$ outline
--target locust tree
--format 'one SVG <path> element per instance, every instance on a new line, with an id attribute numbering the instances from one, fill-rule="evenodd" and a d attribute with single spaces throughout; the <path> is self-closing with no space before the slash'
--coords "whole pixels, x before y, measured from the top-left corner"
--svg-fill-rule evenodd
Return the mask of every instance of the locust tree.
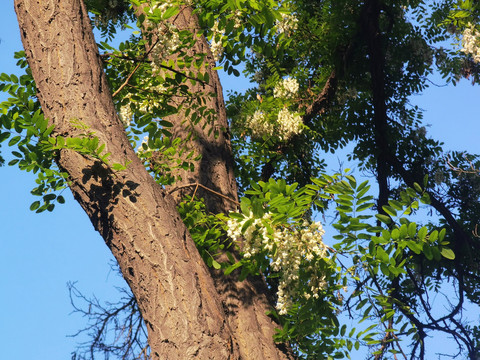
<path id="1" fill-rule="evenodd" d="M 117 260 L 133 296 L 111 314 L 138 309 L 141 321 L 127 324 L 120 344 L 104 345 L 104 326 L 112 317 L 99 313 L 98 331 L 92 340 L 91 357 L 98 348 L 127 359 L 139 356 L 154 358 L 247 359 L 341 358 L 364 346 L 374 358 L 426 358 L 426 337 L 441 332 L 453 337 L 457 352 L 474 360 L 479 351 L 477 320 L 463 311 L 464 305 L 478 306 L 478 238 L 473 234 L 478 216 L 479 185 L 477 156 L 444 151 L 441 144 L 427 136 L 419 108 L 409 104 L 410 97 L 425 90 L 434 71 L 453 84 L 463 76 L 478 81 L 478 6 L 468 1 L 307 1 L 220 1 L 149 1 L 15 0 L 24 51 L 16 55 L 25 74 L 19 77 L 2 74 L 2 89 L 12 97 L 2 104 L 0 140 L 14 148 L 11 164 L 39 175 L 32 193 L 42 198 L 31 205 L 32 211 L 49 211 L 64 201 L 58 191 L 68 186 Z M 348 170 L 335 174 L 325 174 L 324 155 L 348 144 L 354 144 L 349 158 L 361 171 L 371 173 L 373 186 Z M 254 83 L 246 93 L 232 93 L 225 105 L 217 70 L 221 67 L 230 75 L 240 76 L 240 68 Z M 446 281 L 453 283 L 443 314 L 434 309 L 433 296 L 441 294 Z M 120 27 L 136 27 L 136 32 L 116 48 L 110 42 Z M 326 234 L 320 220 L 333 213 L 335 234 Z M 144 325 L 148 333 L 148 348 L 137 335 Z M 457 49 L 443 47 L 447 39 L 458 43 Z M 92 24 L 102 39 L 94 40 Z"/>

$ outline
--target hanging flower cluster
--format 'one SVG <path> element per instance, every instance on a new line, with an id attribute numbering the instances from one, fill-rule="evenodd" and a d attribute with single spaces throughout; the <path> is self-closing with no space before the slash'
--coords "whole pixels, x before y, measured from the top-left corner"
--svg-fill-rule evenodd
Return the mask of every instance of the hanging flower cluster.
<path id="1" fill-rule="evenodd" d="M 177 28 L 173 24 L 167 23 L 163 27 L 162 25 L 162 29 L 158 31 L 158 38 L 153 50 L 152 51 L 152 56 L 155 62 L 162 61 L 167 56 L 172 54 L 180 47 L 181 43 Z"/>
<path id="2" fill-rule="evenodd" d="M 281 141 L 286 141 L 294 135 L 301 133 L 303 129 L 303 124 L 301 115 L 297 113 L 292 112 L 287 108 L 283 108 L 278 113 L 276 121 L 274 122 L 269 121 L 265 112 L 258 110 L 251 116 L 247 118 L 245 125 L 250 130 L 253 137 L 273 136 L 274 134 L 279 137 Z"/>
<path id="3" fill-rule="evenodd" d="M 151 84 L 145 83 L 142 88 L 149 91 L 147 96 L 145 96 L 143 100 L 139 100 L 133 101 L 130 93 L 124 97 L 130 101 L 125 105 L 121 106 L 118 112 L 120 119 L 125 127 L 130 126 L 132 120 L 135 114 L 139 115 L 153 112 L 155 109 L 159 109 L 163 107 L 165 99 L 161 95 L 168 92 L 168 88 L 160 84 L 153 86 Z M 132 109 L 132 105 L 133 106 L 135 110 Z"/>
<path id="4" fill-rule="evenodd" d="M 289 139 L 292 136 L 298 134 L 302 131 L 302 124 L 303 124 L 301 116 L 297 113 L 290 112 L 287 108 L 283 108 L 279 113 L 277 118 L 279 134 L 280 139 L 284 141 Z"/>
<path id="5" fill-rule="evenodd" d="M 265 135 L 270 135 L 273 133 L 274 127 L 272 123 L 268 121 L 266 114 L 262 110 L 257 110 L 252 116 L 248 117 L 245 126 L 250 129 L 252 133 L 252 136 L 257 137 L 261 137 Z"/>
<path id="6" fill-rule="evenodd" d="M 282 18 L 281 20 L 277 20 L 276 24 L 276 28 L 278 33 L 283 33 L 287 35 L 293 32 L 297 29 L 298 25 L 298 19 L 294 16 L 296 15 L 283 13 L 281 14 Z"/>
<path id="7" fill-rule="evenodd" d="M 154 74 L 159 72 L 159 66 L 165 58 L 173 54 L 181 45 L 181 41 L 178 30 L 174 24 L 166 21 L 156 22 L 146 19 L 143 25 L 147 30 L 155 33 L 156 37 L 154 47 L 151 52 L 152 58 L 152 70 Z M 168 8 L 175 6 L 179 6 L 178 1 L 166 0 L 164 1 L 157 1 L 152 4 L 147 15 L 152 15 L 156 12 L 164 14 Z"/>
<path id="8" fill-rule="evenodd" d="M 479 46 L 480 32 L 473 29 L 473 26 L 464 30 L 463 34 L 462 43 L 462 49 L 461 51 L 467 54 L 471 54 L 475 63 L 480 63 L 480 48 Z"/>
<path id="9" fill-rule="evenodd" d="M 288 77 L 277 83 L 277 84 L 274 88 L 274 97 L 277 98 L 290 99 L 296 96 L 299 90 L 299 86 L 298 81 L 294 78 Z"/>
<path id="10" fill-rule="evenodd" d="M 127 105 L 121 106 L 119 113 L 120 120 L 121 120 L 124 126 L 125 127 L 126 127 L 130 126 L 132 118 L 133 118 L 133 112 L 129 104 Z"/>
<path id="11" fill-rule="evenodd" d="M 220 60 L 223 54 L 224 50 L 223 44 L 224 30 L 219 30 L 218 25 L 219 27 L 219 23 L 217 20 L 211 30 L 212 32 L 210 43 L 210 47 L 213 57 L 216 62 Z"/>
<path id="12" fill-rule="evenodd" d="M 315 262 L 327 256 L 327 248 L 322 239 L 324 231 L 320 222 L 311 222 L 304 221 L 301 226 L 273 226 L 271 220 L 271 214 L 267 212 L 260 218 L 255 218 L 252 213 L 240 219 L 230 218 L 227 223 L 227 234 L 234 242 L 243 237 L 244 241 L 243 253 L 245 258 L 250 258 L 258 254 L 263 254 L 270 259 L 272 270 L 281 274 L 277 294 L 277 302 L 276 307 L 281 315 L 285 315 L 296 299 L 301 296 L 308 300 L 310 297 L 319 298 L 319 293 L 326 288 L 325 276 L 318 272 Z M 306 273 L 309 275 L 306 281 L 302 275 Z"/>

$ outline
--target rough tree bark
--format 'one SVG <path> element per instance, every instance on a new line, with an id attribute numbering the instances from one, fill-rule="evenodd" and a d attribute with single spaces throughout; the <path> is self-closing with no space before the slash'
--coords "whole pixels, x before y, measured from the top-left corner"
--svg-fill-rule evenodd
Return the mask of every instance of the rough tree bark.
<path id="1" fill-rule="evenodd" d="M 187 55 L 206 54 L 206 65 L 198 70 L 192 66 L 191 71 L 195 72 L 199 71 L 208 73 L 209 84 L 198 82 L 194 84 L 187 82 L 188 90 L 191 94 L 204 94 L 202 104 L 207 108 L 206 112 L 214 115 L 210 120 L 203 119 L 196 124 L 189 125 L 184 110 L 165 118 L 173 124 L 173 135 L 186 140 L 194 132 L 187 146 L 202 157 L 195 164 L 194 171 L 181 170 L 177 172 L 181 180 L 175 183 L 174 188 L 196 183 L 201 184 L 233 200 L 238 202 L 238 191 L 233 168 L 233 157 L 228 132 L 228 124 L 221 83 L 217 71 L 213 70 L 215 62 L 208 43 L 204 36 L 199 36 L 194 46 Z M 293 359 L 291 350 L 286 346 L 273 343 L 273 337 L 277 324 L 265 314 L 272 309 L 266 284 L 261 277 L 252 277 L 240 282 L 237 271 L 227 276 L 211 267 L 210 271 L 216 287 L 226 311 L 226 317 L 239 346 L 242 357 L 246 359 Z M 208 211 L 215 213 L 228 213 L 236 208 L 236 203 L 199 188 L 196 193 L 204 198 Z M 178 30 L 187 30 L 196 32 L 200 27 L 196 16 L 191 7 L 182 7 L 180 13 L 170 20 Z M 186 192 L 176 191 L 172 194 L 178 202 Z M 181 104 L 185 98 L 174 99 L 173 101 Z M 189 188 L 187 193 L 192 194 L 194 188 Z M 170 59 L 177 60 L 174 54 Z M 225 255 L 223 260 L 227 260 Z"/>
<path id="2" fill-rule="evenodd" d="M 79 0 L 16 0 L 15 5 L 26 55 L 38 88 L 38 97 L 47 118 L 55 124 L 54 135 L 69 136 L 79 135 L 71 120 L 80 120 L 91 129 L 112 155 L 110 162 L 132 161 L 125 172 L 115 173 L 107 165 L 93 159 L 68 150 L 61 150 L 57 164 L 69 174 L 70 186 L 76 200 L 80 203 L 118 261 L 121 271 L 136 298 L 147 326 L 153 358 L 184 359 L 284 359 L 293 357 L 275 345 L 272 338 L 275 325 L 264 313 L 269 307 L 263 284 L 257 280 L 243 284 L 233 277 L 223 282 L 218 274 L 213 274 L 214 283 L 197 251 L 175 208 L 175 201 L 156 184 L 138 159 L 128 141 L 114 108 L 83 1 Z M 236 199 L 236 187 L 231 165 L 231 152 L 223 132 L 227 125 L 219 77 L 213 72 L 210 85 L 217 94 L 210 106 L 216 111 L 221 134 L 217 139 L 200 134 L 193 145 L 203 156 L 199 167 L 200 173 L 185 176 L 185 182 L 198 182 Z M 195 21 L 189 9 L 178 18 L 184 26 L 191 26 Z M 217 200 L 209 203 L 223 204 L 215 211 L 226 211 L 230 205 Z M 174 120 L 178 134 L 182 131 L 179 117 Z M 197 45 L 208 52 L 208 45 L 204 39 Z"/>
<path id="3" fill-rule="evenodd" d="M 125 135 L 111 98 L 86 10 L 81 0 L 16 0 L 15 5 L 26 55 L 38 88 L 38 97 L 45 114 L 55 126 L 55 135 L 75 136 L 79 133 L 72 125 L 72 120 L 80 120 L 91 129 L 112 155 L 110 161 L 123 163 L 127 160 L 132 161 L 125 172 L 115 173 L 107 166 L 93 159 L 68 150 L 60 151 L 58 165 L 69 174 L 70 186 L 76 200 L 80 203 L 116 258 L 123 274 L 137 300 L 148 329 L 153 359 L 240 359 L 238 347 L 225 320 L 223 308 L 211 278 L 176 210 L 174 201 L 155 183 L 136 156 Z"/>

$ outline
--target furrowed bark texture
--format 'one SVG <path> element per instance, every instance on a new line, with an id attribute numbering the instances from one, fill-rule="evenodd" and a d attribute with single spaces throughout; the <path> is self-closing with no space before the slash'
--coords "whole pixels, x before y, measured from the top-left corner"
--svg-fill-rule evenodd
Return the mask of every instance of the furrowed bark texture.
<path id="1" fill-rule="evenodd" d="M 165 118 L 173 124 L 174 136 L 186 139 L 192 131 L 194 136 L 187 145 L 202 157 L 195 165 L 194 171 L 179 170 L 176 174 L 182 179 L 175 183 L 174 187 L 195 183 L 199 183 L 236 201 L 238 200 L 238 191 L 233 168 L 233 157 L 228 132 L 228 125 L 222 87 L 215 66 L 215 62 L 208 43 L 204 36 L 200 36 L 187 55 L 206 54 L 206 66 L 199 70 L 209 74 L 209 84 L 199 82 L 193 84 L 187 80 L 188 91 L 192 94 L 204 94 L 202 104 L 213 117 L 207 120 L 203 119 L 190 127 L 184 110 Z M 240 282 L 238 271 L 227 276 L 211 267 L 210 271 L 225 308 L 227 320 L 237 342 L 243 359 L 293 359 L 292 350 L 283 344 L 275 344 L 273 336 L 278 325 L 266 314 L 272 307 L 266 284 L 261 277 L 252 277 Z M 196 193 L 205 199 L 207 210 L 213 213 L 228 213 L 236 208 L 235 203 L 199 188 Z M 200 27 L 196 16 L 190 7 L 183 7 L 178 15 L 170 20 L 178 30 L 197 31 Z M 195 188 L 190 188 L 186 191 L 173 191 L 176 200 L 180 201 L 185 194 L 192 194 Z M 172 99 L 179 105 L 183 102 L 184 98 Z M 193 73 L 200 71 L 192 67 Z M 227 257 L 223 256 L 222 260 L 227 261 Z M 171 60 L 176 60 L 174 55 Z"/>
<path id="2" fill-rule="evenodd" d="M 55 136 L 79 136 L 79 130 L 72 126 L 72 120 L 78 120 L 89 127 L 112 154 L 109 161 L 123 163 L 127 160 L 131 161 L 126 171 L 114 173 L 107 166 L 92 158 L 69 150 L 61 150 L 58 159 L 58 165 L 69 174 L 74 197 L 80 203 L 118 261 L 122 272 L 137 300 L 149 332 L 149 341 L 153 359 L 240 359 L 237 346 L 224 317 L 224 311 L 211 278 L 176 210 L 174 201 L 151 178 L 129 144 L 113 104 L 85 8 L 82 0 L 16 0 L 15 5 L 26 55 L 38 88 L 38 97 L 46 116 L 55 124 Z"/>
<path id="3" fill-rule="evenodd" d="M 233 169 L 233 158 L 229 140 L 227 120 L 222 87 L 217 73 L 214 69 L 215 63 L 208 43 L 203 35 L 197 39 L 194 47 L 187 52 L 190 57 L 196 54 L 206 54 L 206 65 L 199 70 L 209 74 L 209 83 L 198 82 L 194 84 L 187 82 L 188 89 L 191 94 L 199 94 L 202 98 L 202 105 L 206 107 L 206 113 L 212 116 L 208 119 L 203 119 L 195 124 L 190 124 L 184 109 L 177 114 L 167 117 L 173 124 L 173 132 L 175 136 L 185 139 L 193 132 L 193 138 L 187 145 L 202 157 L 195 165 L 194 171 L 179 170 L 178 174 L 182 178 L 174 186 L 180 186 L 197 182 L 228 197 L 234 201 L 238 201 L 237 186 Z M 196 32 L 200 27 L 196 16 L 190 7 L 183 7 L 178 15 L 171 22 L 180 30 L 187 30 Z M 222 198 L 205 192 L 200 189 L 200 195 L 205 198 L 208 210 L 214 213 L 227 212 L 236 208 L 235 203 Z M 180 105 L 184 98 L 172 99 Z M 182 192 L 175 192 L 174 196 L 178 198 L 182 196 Z M 191 67 L 194 73 L 200 71 Z"/>

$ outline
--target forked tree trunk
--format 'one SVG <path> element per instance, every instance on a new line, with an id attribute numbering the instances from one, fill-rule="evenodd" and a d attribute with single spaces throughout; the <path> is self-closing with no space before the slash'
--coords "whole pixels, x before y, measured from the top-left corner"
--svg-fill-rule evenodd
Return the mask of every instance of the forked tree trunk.
<path id="1" fill-rule="evenodd" d="M 136 298 L 148 329 L 148 336 L 153 359 L 286 359 L 292 357 L 275 345 L 272 338 L 275 325 L 264 313 L 270 307 L 265 295 L 265 285 L 256 281 L 242 283 L 233 277 L 222 281 L 220 274 L 214 274 L 215 285 L 196 249 L 175 208 L 175 201 L 158 186 L 147 172 L 129 144 L 115 110 L 84 5 L 82 0 L 16 0 L 15 5 L 26 55 L 38 88 L 38 97 L 46 116 L 55 126 L 54 136 L 79 136 L 79 130 L 73 126 L 72 121 L 80 121 L 91 129 L 111 154 L 110 163 L 131 161 L 126 171 L 114 173 L 109 166 L 94 159 L 69 150 L 61 150 L 58 159 L 58 165 L 69 174 L 74 197 L 80 203 L 118 261 L 121 271 Z M 217 139 L 200 133 L 194 146 L 203 156 L 198 172 L 184 182 L 200 182 L 236 199 L 236 188 L 231 165 L 231 154 L 228 143 L 221 133 Z M 216 73 L 211 73 L 211 85 L 218 94 L 211 105 L 218 114 L 217 120 L 222 132 L 226 128 L 226 119 L 220 85 Z M 184 12 L 183 25 L 190 26 L 193 20 L 191 12 Z M 181 133 L 180 117 L 168 119 L 176 124 L 177 134 Z M 216 211 L 226 211 L 230 205 L 221 201 Z M 198 45 L 208 52 L 208 45 L 203 37 Z"/>
<path id="2" fill-rule="evenodd" d="M 78 136 L 78 130 L 72 126 L 72 121 L 80 121 L 91 129 L 111 154 L 111 162 L 123 163 L 127 160 L 131 162 L 125 171 L 114 173 L 110 167 L 90 157 L 68 150 L 60 151 L 57 164 L 69 174 L 70 186 L 76 200 L 80 203 L 116 258 L 123 274 L 137 300 L 148 329 L 148 335 L 153 359 L 240 359 L 238 347 L 226 322 L 222 305 L 208 271 L 176 210 L 174 201 L 155 183 L 133 151 L 114 108 L 86 10 L 81 0 L 16 0 L 15 5 L 26 55 L 38 88 L 38 97 L 45 114 L 55 126 L 54 136 Z"/>

